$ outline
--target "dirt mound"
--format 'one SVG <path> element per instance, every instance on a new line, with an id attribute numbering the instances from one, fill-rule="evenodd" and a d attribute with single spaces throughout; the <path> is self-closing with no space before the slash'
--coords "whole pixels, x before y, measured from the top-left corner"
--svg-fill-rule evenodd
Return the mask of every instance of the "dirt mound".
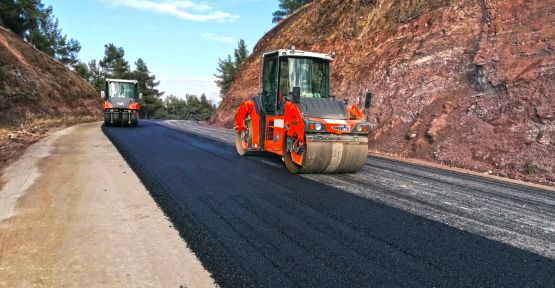
<path id="1" fill-rule="evenodd" d="M 332 94 L 347 99 L 352 103 L 360 103 L 363 94 L 368 91 L 374 94 L 373 107 L 368 113 L 373 127 L 370 148 L 374 152 L 406 157 L 412 157 L 504 176 L 551 184 L 555 182 L 555 36 L 552 29 L 555 22 L 555 1 L 435 0 L 396 1 L 392 0 L 321 0 L 308 5 L 275 27 L 258 42 L 251 57 L 246 61 L 211 122 L 221 126 L 232 127 L 235 107 L 244 99 L 259 94 L 260 54 L 266 51 L 295 45 L 298 49 L 326 52 L 336 51 L 338 56 L 332 67 Z"/>
<path id="2" fill-rule="evenodd" d="M 8 159 L 12 159 L 20 153 L 23 148 L 39 139 L 50 131 L 72 124 L 86 121 L 99 120 L 101 116 L 101 100 L 95 89 L 70 69 L 29 45 L 8 30 L 0 27 L 0 161 L 2 167 Z"/>

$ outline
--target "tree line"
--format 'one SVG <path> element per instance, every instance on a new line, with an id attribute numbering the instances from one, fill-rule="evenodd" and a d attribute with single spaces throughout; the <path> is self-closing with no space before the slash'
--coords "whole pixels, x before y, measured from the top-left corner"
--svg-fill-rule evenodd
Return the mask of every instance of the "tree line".
<path id="1" fill-rule="evenodd" d="M 142 107 L 141 113 L 142 118 L 171 119 L 208 120 L 215 109 L 215 106 L 203 93 L 200 98 L 195 95 L 187 95 L 184 100 L 170 94 L 165 100 L 161 99 L 165 92 L 159 90 L 160 81 L 156 80 L 156 76 L 151 73 L 146 63 L 142 58 L 138 58 L 134 63 L 134 68 L 132 71 L 129 63 L 125 58 L 125 51 L 123 47 L 118 47 L 112 43 L 105 44 L 105 49 L 103 58 L 97 62 L 94 58 L 88 64 L 80 63 L 76 66 L 76 72 L 95 87 L 99 91 L 104 90 L 105 78 L 136 80 L 138 83 L 138 89 L 143 95 L 139 100 Z"/>
<path id="2" fill-rule="evenodd" d="M 204 93 L 199 97 L 193 95 L 187 94 L 184 99 L 176 97 L 177 96 L 170 95 L 165 99 L 164 104 L 167 110 L 167 119 L 181 119 L 201 121 L 208 120 L 213 113 L 216 109 L 216 105 L 212 104 L 210 100 L 209 101 Z"/>
<path id="3" fill-rule="evenodd" d="M 248 58 L 249 54 L 245 42 L 242 38 L 239 42 L 237 47 L 234 52 L 234 58 L 230 55 L 225 59 L 219 59 L 217 71 L 218 73 L 213 75 L 218 79 L 215 82 L 220 90 L 220 96 L 223 98 L 226 94 L 234 80 L 240 68 L 244 61 Z"/>

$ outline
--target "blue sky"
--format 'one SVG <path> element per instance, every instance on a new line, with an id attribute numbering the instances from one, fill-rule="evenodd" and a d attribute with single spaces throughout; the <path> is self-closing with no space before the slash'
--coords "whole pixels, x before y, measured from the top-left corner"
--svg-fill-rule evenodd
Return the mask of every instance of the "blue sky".
<path id="1" fill-rule="evenodd" d="M 42 0 L 47 5 L 52 5 L 63 33 L 80 41 L 82 46 L 79 56 L 82 61 L 87 62 L 92 59 L 102 59 L 105 43 L 112 43 L 125 49 L 127 60 L 132 64 L 140 57 L 145 60 L 150 70 L 161 82 L 160 88 L 168 94 L 183 97 L 186 93 L 193 94 L 206 93 L 212 100 L 219 101 L 218 89 L 213 82 L 219 58 L 224 58 L 233 53 L 239 39 L 244 39 L 250 51 L 259 39 L 272 28 L 272 12 L 278 9 L 278 0 L 228 0 L 224 1 L 204 0 L 82 0 L 75 1 L 58 0 Z"/>

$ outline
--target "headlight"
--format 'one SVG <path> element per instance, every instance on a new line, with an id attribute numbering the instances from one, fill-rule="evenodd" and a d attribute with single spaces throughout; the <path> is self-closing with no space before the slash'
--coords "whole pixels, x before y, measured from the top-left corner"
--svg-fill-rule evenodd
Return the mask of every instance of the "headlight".
<path id="1" fill-rule="evenodd" d="M 324 124 L 321 123 L 316 121 L 310 121 L 306 124 L 309 124 L 305 127 L 307 127 L 307 131 L 312 132 L 325 132 L 326 130 Z"/>
<path id="2" fill-rule="evenodd" d="M 370 125 L 367 123 L 359 123 L 355 125 L 354 131 L 355 133 L 368 134 L 370 131 Z"/>

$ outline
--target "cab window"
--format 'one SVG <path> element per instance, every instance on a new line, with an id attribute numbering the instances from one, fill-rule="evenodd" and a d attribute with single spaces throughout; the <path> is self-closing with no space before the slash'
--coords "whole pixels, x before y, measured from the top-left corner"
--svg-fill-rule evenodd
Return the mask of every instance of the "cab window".
<path id="1" fill-rule="evenodd" d="M 277 101 L 276 107 L 278 114 L 283 111 L 283 108 L 286 98 L 292 90 L 289 84 L 289 60 L 286 58 L 280 58 L 279 75 L 279 85 Z"/>
<path id="2" fill-rule="evenodd" d="M 133 83 L 113 82 L 109 82 L 108 88 L 108 93 L 109 97 L 118 98 L 135 98 L 135 86 Z"/>
<path id="3" fill-rule="evenodd" d="M 286 66 L 283 62 L 281 67 L 288 67 L 284 72 L 282 68 L 282 73 L 280 77 L 280 82 L 286 82 L 284 83 L 280 83 L 280 88 L 288 89 L 288 93 L 292 91 L 293 87 L 301 87 L 301 97 L 306 98 L 329 98 L 329 85 L 328 81 L 329 67 L 329 62 L 325 60 L 313 58 L 301 58 L 291 57 L 283 60 L 288 61 Z"/>
<path id="4" fill-rule="evenodd" d="M 277 57 L 265 59 L 263 69 L 263 105 L 266 112 L 274 114 L 276 110 L 277 84 Z"/>

